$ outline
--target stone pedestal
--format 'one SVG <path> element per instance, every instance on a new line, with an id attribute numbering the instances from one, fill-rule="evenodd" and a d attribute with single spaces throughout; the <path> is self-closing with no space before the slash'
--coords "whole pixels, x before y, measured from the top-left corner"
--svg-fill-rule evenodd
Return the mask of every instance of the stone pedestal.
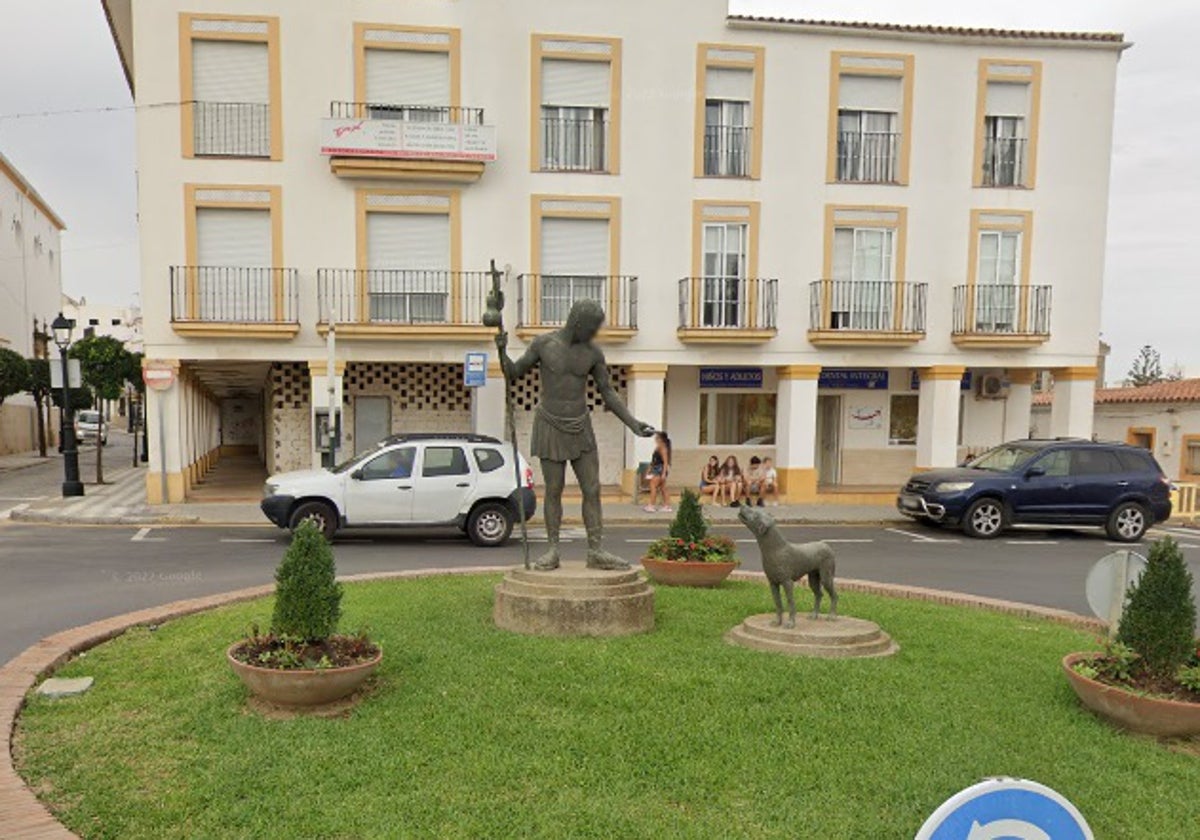
<path id="1" fill-rule="evenodd" d="M 530 571 L 520 568 L 512 569 L 495 588 L 493 617 L 498 628 L 527 635 L 552 636 L 618 636 L 649 632 L 654 628 L 654 590 L 634 571 L 608 571 L 588 569 L 583 564 L 564 564 L 560 569 L 550 572 Z"/>
<path id="2" fill-rule="evenodd" d="M 808 616 L 797 616 L 796 627 L 791 629 L 770 626 L 776 616 L 771 613 L 751 616 L 727 634 L 726 639 L 731 643 L 757 650 L 817 658 L 855 658 L 888 656 L 899 651 L 898 645 L 872 621 L 843 616 L 831 620 L 824 616 L 814 620 Z"/>

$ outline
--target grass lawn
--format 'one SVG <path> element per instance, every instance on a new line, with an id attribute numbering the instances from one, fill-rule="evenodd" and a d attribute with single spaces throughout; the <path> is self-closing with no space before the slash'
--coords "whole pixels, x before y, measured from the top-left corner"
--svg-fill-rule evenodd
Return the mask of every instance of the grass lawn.
<path id="1" fill-rule="evenodd" d="M 343 628 L 369 627 L 386 653 L 372 697 L 344 718 L 267 720 L 246 709 L 244 690 L 223 660 L 223 650 L 253 621 L 268 622 L 270 602 L 247 603 L 124 635 L 64 667 L 62 675 L 94 675 L 97 684 L 82 697 L 51 702 L 33 696 L 18 725 L 18 762 L 25 777 L 70 828 L 88 838 L 663 837 L 910 838 L 942 800 L 988 775 L 1025 776 L 1060 790 L 1078 805 L 1099 838 L 1186 838 L 1200 826 L 1200 759 L 1113 731 L 1081 710 L 1058 669 L 1061 655 L 1095 645 L 1087 635 L 1061 626 L 984 612 L 845 593 L 842 612 L 878 621 L 903 647 L 892 659 L 852 661 L 799 660 L 727 646 L 721 635 L 748 614 L 767 610 L 765 586 L 736 582 L 714 591 L 658 588 L 656 633 L 617 640 L 552 640 L 509 635 L 493 628 L 490 617 L 492 577 L 462 577 L 347 585 Z"/>

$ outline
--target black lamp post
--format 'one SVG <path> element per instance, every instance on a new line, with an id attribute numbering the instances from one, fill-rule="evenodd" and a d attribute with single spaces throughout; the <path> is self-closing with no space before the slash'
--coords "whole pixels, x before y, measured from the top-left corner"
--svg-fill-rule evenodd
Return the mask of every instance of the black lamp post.
<path id="1" fill-rule="evenodd" d="M 84 486 L 80 479 L 78 454 L 70 396 L 69 368 L 67 352 L 75 322 L 67 318 L 60 312 L 51 325 L 55 343 L 59 349 L 62 362 L 62 384 L 61 445 L 64 458 L 64 480 L 62 484 L 62 497 L 75 497 L 84 495 Z"/>

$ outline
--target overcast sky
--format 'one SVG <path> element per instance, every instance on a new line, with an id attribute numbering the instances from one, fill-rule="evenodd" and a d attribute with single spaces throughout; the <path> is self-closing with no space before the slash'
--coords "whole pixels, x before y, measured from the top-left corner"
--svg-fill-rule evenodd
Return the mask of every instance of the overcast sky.
<path id="1" fill-rule="evenodd" d="M 1200 102 L 1200 3 L 1192 0 L 1013 0 L 1002 3 L 955 0 L 733 0 L 733 12 L 802 17 L 1044 29 L 1060 28 L 1121 31 L 1136 44 L 1122 59 L 1119 77 L 1103 324 L 1104 338 L 1114 347 L 1108 377 L 1120 379 L 1141 344 L 1158 346 L 1166 364 L 1180 363 L 1194 376 L 1200 376 L 1200 260 L 1195 259 L 1200 243 L 1195 210 L 1200 202 Z M 65 292 L 114 303 L 133 302 L 138 288 L 133 121 L 129 97 L 98 0 L 0 0 L 0 147 L 66 221 L 69 229 L 63 245 L 63 281 Z"/>

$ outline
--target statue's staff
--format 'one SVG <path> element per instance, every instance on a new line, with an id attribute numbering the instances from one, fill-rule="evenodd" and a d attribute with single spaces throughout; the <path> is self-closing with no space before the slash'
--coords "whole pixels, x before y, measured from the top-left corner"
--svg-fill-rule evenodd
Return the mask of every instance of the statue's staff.
<path id="1" fill-rule="evenodd" d="M 499 359 L 504 376 L 505 393 L 506 422 L 512 443 L 518 514 L 520 523 L 524 568 L 530 570 L 529 543 L 523 489 L 523 480 L 516 425 L 514 403 L 512 395 L 512 381 L 509 366 L 504 363 L 505 359 Z M 490 263 L 490 271 L 492 287 L 487 296 L 485 311 L 481 322 L 488 327 L 496 327 L 498 338 L 508 339 L 503 324 L 504 294 L 501 284 L 502 273 L 498 270 L 494 258 Z"/>

